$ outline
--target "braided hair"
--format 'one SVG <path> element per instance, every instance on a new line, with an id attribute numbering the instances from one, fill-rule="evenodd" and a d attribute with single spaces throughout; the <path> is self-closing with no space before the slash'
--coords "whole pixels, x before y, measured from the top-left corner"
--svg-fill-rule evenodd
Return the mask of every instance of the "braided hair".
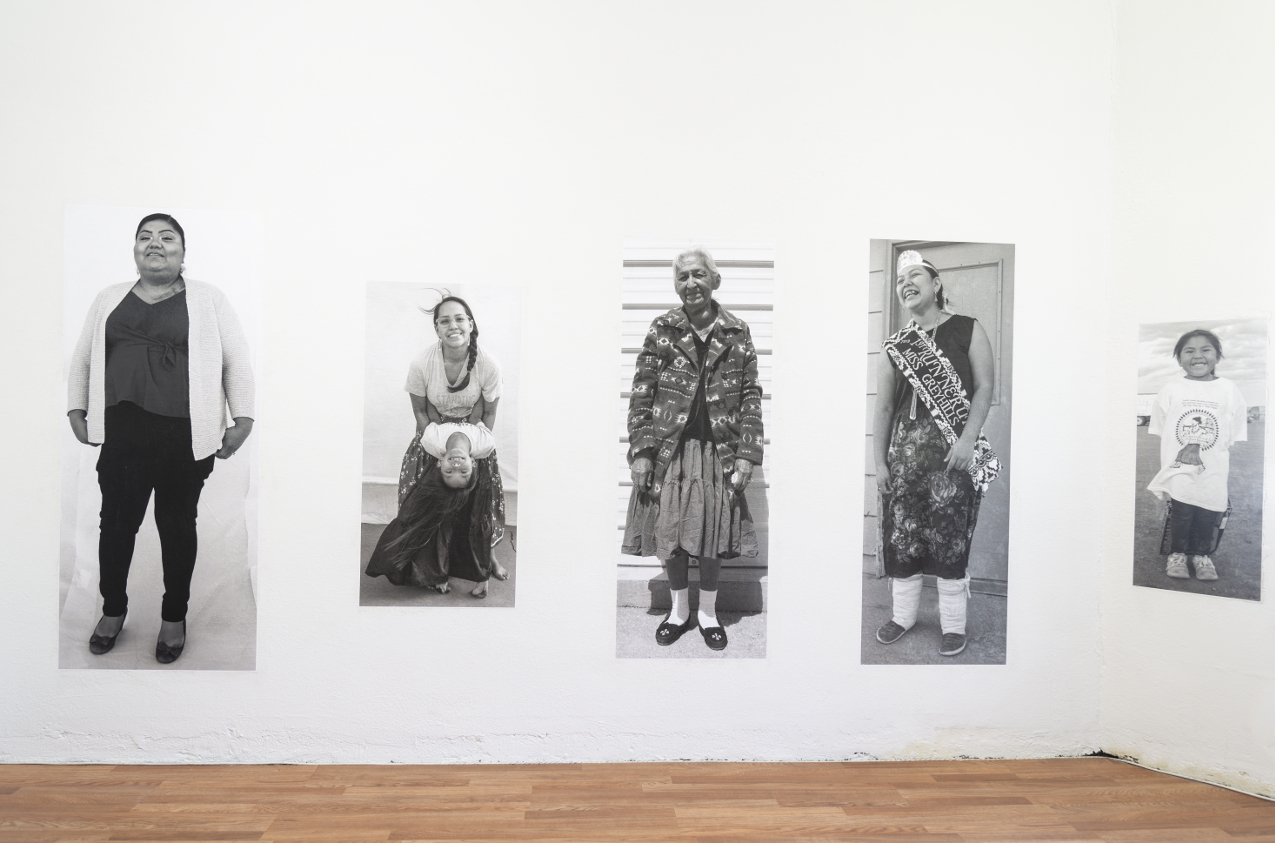
<path id="1" fill-rule="evenodd" d="M 434 308 L 423 311 L 432 314 L 435 327 L 437 327 L 438 319 L 438 312 L 442 305 L 448 302 L 457 302 L 463 307 L 471 324 L 472 330 L 469 341 L 468 356 L 468 361 L 465 375 L 461 382 L 454 387 L 447 383 L 447 388 L 450 393 L 455 393 L 464 390 L 469 384 L 472 371 L 475 365 L 478 353 L 478 342 L 479 330 L 471 308 L 462 298 L 452 295 L 445 290 L 445 294 Z"/>

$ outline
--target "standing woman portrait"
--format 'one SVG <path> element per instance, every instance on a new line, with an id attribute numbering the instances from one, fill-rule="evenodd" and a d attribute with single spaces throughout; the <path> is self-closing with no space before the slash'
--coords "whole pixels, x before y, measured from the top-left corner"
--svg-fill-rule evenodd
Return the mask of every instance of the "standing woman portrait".
<path id="1" fill-rule="evenodd" d="M 877 388 L 873 427 L 873 445 L 879 496 L 880 545 L 892 597 L 892 618 L 876 631 L 879 643 L 893 644 L 916 624 L 924 574 L 936 575 L 942 636 L 938 647 L 941 656 L 954 656 L 965 650 L 969 560 L 982 496 L 1001 468 L 982 431 L 991 407 L 995 377 L 993 351 L 985 329 L 973 318 L 948 311 L 943 281 L 934 265 L 913 250 L 900 253 L 896 266 L 894 292 L 910 321 L 884 342 L 877 368 Z"/>
<path id="2" fill-rule="evenodd" d="M 727 632 L 716 616 L 716 604 L 722 559 L 759 556 L 758 539 L 744 492 L 763 456 L 762 389 L 758 375 L 758 361 L 749 326 L 712 298 L 722 280 L 712 256 L 703 249 L 690 249 L 673 260 L 674 291 L 683 304 L 654 319 L 638 352 L 627 418 L 629 464 L 632 482 L 621 552 L 634 556 L 657 556 L 667 573 L 672 603 L 670 613 L 654 632 L 657 645 L 670 646 L 698 624 L 707 648 L 717 651 L 727 648 Z M 699 560 L 699 601 L 697 614 L 692 615 L 689 602 L 689 557 Z"/>
<path id="3" fill-rule="evenodd" d="M 159 213 L 143 217 L 134 234 L 133 253 L 139 279 L 107 287 L 96 296 L 69 362 L 67 419 L 78 442 L 100 448 L 96 468 L 102 497 L 98 547 L 99 589 L 103 602 L 101 617 L 89 638 L 89 652 L 99 656 L 112 650 L 125 624 L 128 608 L 127 581 L 137 534 L 154 492 L 155 523 L 161 541 L 164 590 L 154 658 L 163 665 L 177 661 L 186 646 L 186 619 L 198 542 L 196 523 L 200 494 L 216 460 L 232 458 L 251 433 L 254 414 L 254 381 L 246 338 L 231 304 L 215 286 L 183 277 L 187 240 L 182 226 L 171 215 Z"/>

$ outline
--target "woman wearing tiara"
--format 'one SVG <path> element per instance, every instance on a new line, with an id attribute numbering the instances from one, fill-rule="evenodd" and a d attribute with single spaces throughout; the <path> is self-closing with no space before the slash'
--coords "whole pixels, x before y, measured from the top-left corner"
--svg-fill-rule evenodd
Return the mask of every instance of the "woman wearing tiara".
<path id="1" fill-rule="evenodd" d="M 907 325 L 883 343 L 886 354 L 880 355 L 873 439 L 880 507 L 881 548 L 892 594 L 893 617 L 876 632 L 881 644 L 895 643 L 916 623 L 924 573 L 937 576 L 942 634 L 939 654 L 952 657 L 965 650 L 969 555 L 982 495 L 1001 468 L 981 430 L 991 407 L 995 374 L 992 349 L 985 330 L 975 319 L 949 312 L 939 271 L 916 251 L 904 251 L 897 261 L 895 295 L 911 317 Z"/>

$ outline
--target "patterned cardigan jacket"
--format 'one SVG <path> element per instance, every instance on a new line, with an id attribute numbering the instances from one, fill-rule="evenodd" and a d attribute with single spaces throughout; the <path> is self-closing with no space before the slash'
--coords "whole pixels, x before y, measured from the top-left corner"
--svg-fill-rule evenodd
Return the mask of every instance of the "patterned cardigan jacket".
<path id="1" fill-rule="evenodd" d="M 717 320 L 702 362 L 697 354 L 694 331 L 682 308 L 676 308 L 653 320 L 637 358 L 627 423 L 629 438 L 628 462 L 644 456 L 654 459 L 653 495 L 657 493 L 687 423 L 701 371 L 706 370 L 705 400 L 720 463 L 733 469 L 733 459 L 740 458 L 758 465 L 763 461 L 763 433 L 757 357 L 748 325 L 714 302 Z"/>

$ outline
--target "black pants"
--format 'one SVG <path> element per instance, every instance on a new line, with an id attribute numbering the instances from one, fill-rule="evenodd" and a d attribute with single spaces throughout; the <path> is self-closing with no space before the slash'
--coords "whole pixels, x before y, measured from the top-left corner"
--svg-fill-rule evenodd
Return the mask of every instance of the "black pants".
<path id="1" fill-rule="evenodd" d="M 1220 534 L 1225 513 L 1206 509 L 1173 499 L 1169 518 L 1170 540 L 1170 552 L 1192 555 L 1209 555 L 1216 550 L 1220 542 Z"/>
<path id="2" fill-rule="evenodd" d="M 190 419 L 159 416 L 126 401 L 105 410 L 105 439 L 97 466 L 102 497 L 99 550 L 100 591 L 104 600 L 103 614 L 112 618 L 123 614 L 128 604 L 126 585 L 137 532 L 142 522 L 153 490 L 155 495 L 155 519 L 161 544 L 165 591 L 161 614 L 163 621 L 179 622 L 185 619 L 197 549 L 196 517 L 198 501 L 205 481 L 213 469 L 214 455 L 197 461 L 193 458 Z"/>

